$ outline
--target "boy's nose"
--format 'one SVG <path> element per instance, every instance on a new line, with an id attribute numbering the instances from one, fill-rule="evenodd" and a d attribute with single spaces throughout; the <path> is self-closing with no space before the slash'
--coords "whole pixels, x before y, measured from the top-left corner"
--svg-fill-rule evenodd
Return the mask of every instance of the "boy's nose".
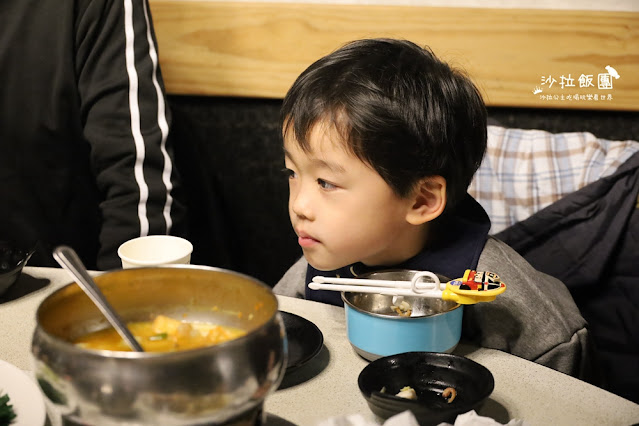
<path id="1" fill-rule="evenodd" d="M 312 220 L 312 215 L 311 204 L 309 196 L 302 191 L 298 191 L 296 194 L 290 193 L 290 198 L 291 210 L 297 217 Z"/>

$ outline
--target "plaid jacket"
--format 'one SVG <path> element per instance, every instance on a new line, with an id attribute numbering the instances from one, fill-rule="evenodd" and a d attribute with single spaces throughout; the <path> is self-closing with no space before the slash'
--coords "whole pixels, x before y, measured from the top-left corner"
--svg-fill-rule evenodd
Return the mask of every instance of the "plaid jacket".
<path id="1" fill-rule="evenodd" d="M 512 225 L 527 218 L 565 196 L 603 177 L 611 174 L 633 154 L 639 150 L 639 141 L 613 141 L 596 138 L 592 133 L 581 132 L 553 134 L 545 131 L 537 130 L 511 129 L 495 126 L 488 126 L 488 146 L 486 155 L 471 184 L 468 191 L 484 208 L 492 221 L 491 234 L 495 234 Z"/>

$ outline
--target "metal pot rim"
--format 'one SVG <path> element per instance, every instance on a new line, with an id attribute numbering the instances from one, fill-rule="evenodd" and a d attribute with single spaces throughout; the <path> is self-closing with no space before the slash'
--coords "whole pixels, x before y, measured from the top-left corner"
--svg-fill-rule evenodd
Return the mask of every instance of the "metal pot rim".
<path id="1" fill-rule="evenodd" d="M 461 307 L 461 304 L 456 304 L 447 311 L 426 315 L 417 315 L 408 317 L 404 317 L 396 315 L 390 315 L 371 312 L 360 308 L 349 301 L 346 297 L 346 293 L 351 293 L 360 294 L 353 292 L 341 292 L 341 297 L 344 302 L 351 308 L 361 313 L 374 317 L 392 320 L 406 321 L 411 320 L 422 320 L 426 318 L 433 318 L 438 316 L 447 314 Z"/>
<path id="2" fill-rule="evenodd" d="M 41 301 L 36 311 L 36 330 L 47 340 L 54 345 L 75 353 L 94 356 L 98 358 L 119 359 L 164 359 L 169 361 L 173 358 L 198 355 L 199 353 L 219 351 L 226 347 L 241 343 L 255 334 L 259 333 L 261 329 L 274 321 L 279 310 L 279 302 L 274 295 L 276 308 L 274 315 L 260 327 L 248 332 L 243 336 L 211 346 L 183 350 L 172 352 L 138 352 L 102 350 L 82 348 L 69 341 L 51 334 L 40 323 L 40 313 L 46 301 L 58 294 L 77 284 L 75 281 L 71 281 L 53 292 Z M 233 274 L 247 279 L 259 285 L 268 289 L 267 285 L 255 278 L 245 274 L 227 269 L 202 265 L 180 264 L 170 264 L 158 266 L 146 266 L 137 268 L 121 269 L 102 271 L 97 275 L 124 273 L 131 270 L 158 269 L 168 268 L 176 269 L 207 270 Z"/>

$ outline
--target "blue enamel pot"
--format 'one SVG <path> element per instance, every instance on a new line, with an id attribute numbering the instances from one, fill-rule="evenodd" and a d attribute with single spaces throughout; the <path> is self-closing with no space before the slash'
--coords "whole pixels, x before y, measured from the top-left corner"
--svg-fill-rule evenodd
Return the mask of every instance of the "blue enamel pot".
<path id="1" fill-rule="evenodd" d="M 440 299 L 407 296 L 403 297 L 404 304 L 394 296 L 368 293 L 342 292 L 345 310 L 348 339 L 357 353 L 364 358 L 371 361 L 386 356 L 407 352 L 452 352 L 459 342 L 461 335 L 463 307 L 457 303 Z M 390 270 L 377 272 L 360 277 L 379 280 L 410 280 L 417 271 L 405 270 Z M 448 278 L 437 275 L 442 282 L 448 282 Z"/>

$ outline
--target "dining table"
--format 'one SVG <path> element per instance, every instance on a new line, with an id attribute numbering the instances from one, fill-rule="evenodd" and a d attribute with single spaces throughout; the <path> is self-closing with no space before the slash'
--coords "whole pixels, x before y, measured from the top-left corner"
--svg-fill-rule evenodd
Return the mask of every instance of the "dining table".
<path id="1" fill-rule="evenodd" d="M 277 295 L 279 311 L 291 313 L 315 324 L 322 334 L 321 348 L 303 365 L 285 374 L 277 390 L 267 396 L 262 410 L 265 426 L 336 424 L 351 424 L 345 420 L 354 416 L 367 423 L 380 425 L 385 422 L 371 411 L 358 386 L 358 375 L 370 363 L 355 352 L 348 339 L 345 313 L 343 307 Z M 639 424 L 639 405 L 598 387 L 547 367 L 498 350 L 485 348 L 462 342 L 452 352 L 471 359 L 488 368 L 493 375 L 495 384 L 493 392 L 477 413 L 502 424 L 519 418 L 526 425 L 610 425 L 628 426 Z M 33 377 L 33 360 L 31 354 L 31 343 L 36 324 L 36 310 L 45 297 L 73 280 L 64 269 L 26 266 L 18 280 L 0 299 L 0 359 L 14 365 Z M 47 424 L 55 426 L 61 422 L 49 403 Z"/>

